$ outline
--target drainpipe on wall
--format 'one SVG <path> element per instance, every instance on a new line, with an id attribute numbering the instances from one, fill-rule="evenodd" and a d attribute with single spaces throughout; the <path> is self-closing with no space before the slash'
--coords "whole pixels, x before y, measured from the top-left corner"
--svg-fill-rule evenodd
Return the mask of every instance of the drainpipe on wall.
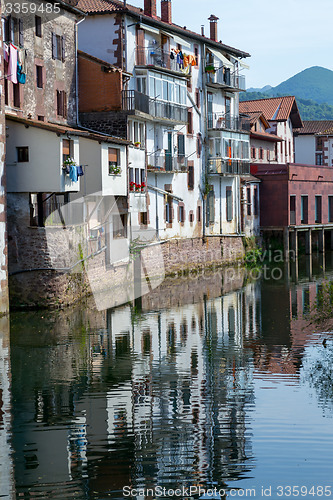
<path id="1" fill-rule="evenodd" d="M 203 100 L 202 98 L 203 105 L 203 114 L 202 118 L 204 121 L 203 128 L 204 132 L 203 137 L 203 157 L 202 162 L 203 166 L 202 171 L 202 177 L 201 181 L 204 186 L 207 174 L 207 165 L 206 167 L 207 159 L 208 137 L 207 114 L 207 98 L 206 91 L 205 72 L 204 70 L 205 66 L 205 62 L 206 46 L 207 45 L 203 44 L 203 52 L 201 55 L 202 77 Z M 203 239 L 206 235 L 206 203 L 205 196 L 203 190 L 201 190 L 202 196 L 202 215 L 203 231 L 202 229 Z"/>
<path id="2" fill-rule="evenodd" d="M 220 234 L 222 234 L 222 180 L 220 175 L 219 180 L 220 202 Z"/>

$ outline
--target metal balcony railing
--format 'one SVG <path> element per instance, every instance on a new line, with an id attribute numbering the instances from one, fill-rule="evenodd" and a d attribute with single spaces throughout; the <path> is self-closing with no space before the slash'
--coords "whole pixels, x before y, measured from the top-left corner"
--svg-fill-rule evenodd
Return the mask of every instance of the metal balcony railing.
<path id="1" fill-rule="evenodd" d="M 162 172 L 187 172 L 187 157 L 183 156 L 172 156 L 167 153 L 163 155 L 156 153 L 148 155 L 148 164 L 147 168 L 151 171 Z"/>
<path id="2" fill-rule="evenodd" d="M 230 72 L 229 68 L 218 68 L 211 72 L 206 72 L 206 84 L 217 84 L 228 87 L 234 88 L 240 90 L 246 90 L 245 76 L 236 74 Z"/>
<path id="3" fill-rule="evenodd" d="M 151 98 L 145 94 L 132 90 L 122 90 L 122 106 L 124 111 L 141 111 L 157 118 L 165 119 L 180 122 L 187 123 L 187 107 L 177 104 Z"/>
<path id="4" fill-rule="evenodd" d="M 165 51 L 161 48 L 152 46 L 153 47 L 137 47 L 136 54 L 136 64 L 142 66 L 153 66 L 167 69 L 180 72 L 183 68 L 177 61 L 176 55 L 169 51 Z"/>
<path id="5" fill-rule="evenodd" d="M 250 131 L 250 122 L 243 119 L 236 115 L 232 115 L 228 113 L 208 113 L 208 129 L 222 129 L 237 130 Z"/>
<path id="6" fill-rule="evenodd" d="M 135 111 L 135 110 L 143 112 L 149 114 L 149 103 L 150 97 L 145 94 L 139 92 L 135 90 L 122 90 L 122 109 L 125 111 Z"/>
<path id="7" fill-rule="evenodd" d="M 212 174 L 223 174 L 244 175 L 250 173 L 250 162 L 247 160 L 225 159 L 218 157 L 208 159 L 208 172 Z"/>

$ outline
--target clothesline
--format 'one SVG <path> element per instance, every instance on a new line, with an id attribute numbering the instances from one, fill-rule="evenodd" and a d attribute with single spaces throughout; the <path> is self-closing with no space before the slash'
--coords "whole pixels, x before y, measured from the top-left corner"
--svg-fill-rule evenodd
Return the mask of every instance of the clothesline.
<path id="1" fill-rule="evenodd" d="M 19 48 L 11 42 L 5 42 L 3 47 L 4 53 L 4 61 L 8 64 L 7 73 L 7 79 L 15 84 L 19 83 L 24 84 L 26 83 L 26 50 L 23 48 Z"/>

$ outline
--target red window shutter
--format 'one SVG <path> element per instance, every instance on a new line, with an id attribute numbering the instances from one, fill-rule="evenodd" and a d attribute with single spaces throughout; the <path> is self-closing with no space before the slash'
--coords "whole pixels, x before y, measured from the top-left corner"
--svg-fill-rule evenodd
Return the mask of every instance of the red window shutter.
<path id="1" fill-rule="evenodd" d="M 56 59 L 57 49 L 57 44 L 56 35 L 53 31 L 52 34 L 52 59 Z"/>
<path id="2" fill-rule="evenodd" d="M 63 91 L 62 93 L 63 97 L 63 117 L 66 118 L 67 118 L 67 96 L 66 92 Z"/>
<path id="3" fill-rule="evenodd" d="M 62 55 L 61 53 L 62 58 L 62 62 L 66 61 L 65 60 L 65 38 L 63 35 L 61 38 L 61 47 Z"/>

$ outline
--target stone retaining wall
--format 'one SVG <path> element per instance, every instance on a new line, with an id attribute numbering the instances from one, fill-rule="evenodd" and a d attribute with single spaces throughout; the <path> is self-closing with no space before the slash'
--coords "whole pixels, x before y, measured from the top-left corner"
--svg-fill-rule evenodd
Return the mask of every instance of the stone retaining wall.
<path id="1" fill-rule="evenodd" d="M 84 229 L 55 227 L 48 228 L 30 227 L 27 217 L 28 211 L 28 194 L 23 194 L 9 195 L 9 251 L 10 299 L 12 308 L 29 307 L 60 307 L 71 304 L 90 294 L 94 296 L 97 308 L 101 310 L 118 306 L 142 295 L 151 294 L 163 282 L 166 277 L 190 275 L 194 280 L 199 270 L 230 265 L 241 261 L 244 254 L 242 237 L 215 237 L 184 239 L 174 239 L 145 247 L 141 253 L 141 258 L 134 256 L 112 265 L 107 265 L 105 251 L 97 252 L 97 242 L 87 242 Z M 89 257 L 87 261 L 72 266 L 81 259 Z M 71 271 L 67 272 L 59 269 L 72 267 Z"/>

